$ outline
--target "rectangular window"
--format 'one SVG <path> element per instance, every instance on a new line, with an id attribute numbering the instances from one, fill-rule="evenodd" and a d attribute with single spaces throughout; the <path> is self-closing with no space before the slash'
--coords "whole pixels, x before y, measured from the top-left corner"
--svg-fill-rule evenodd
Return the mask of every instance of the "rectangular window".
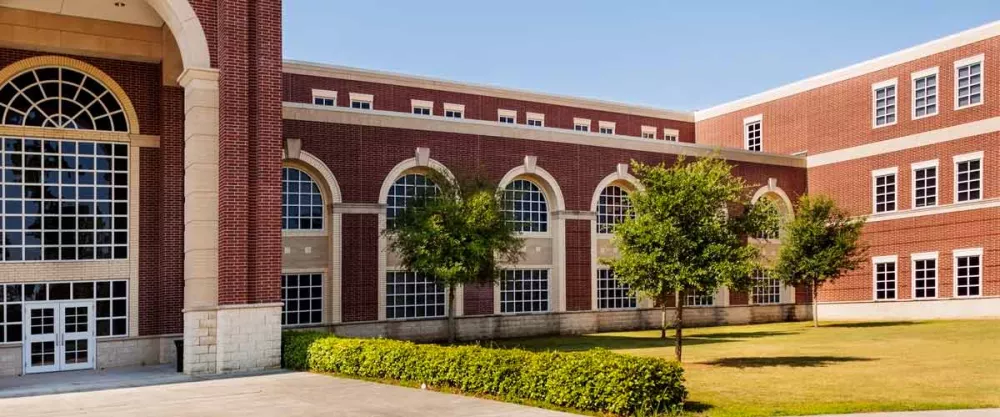
<path id="1" fill-rule="evenodd" d="M 500 309 L 501 313 L 545 312 L 549 310 L 549 271 L 545 269 L 518 269 L 503 271 L 500 286 Z"/>
<path id="2" fill-rule="evenodd" d="M 936 252 L 911 255 L 913 266 L 913 297 L 917 299 L 926 298 L 936 298 L 938 285 L 937 274 L 937 252 Z"/>
<path id="3" fill-rule="evenodd" d="M 975 297 L 981 295 L 982 277 L 982 248 L 976 248 L 974 249 L 962 249 L 954 251 L 955 279 L 955 296 L 960 297 Z"/>
<path id="4" fill-rule="evenodd" d="M 938 114 L 938 67 L 929 69 L 911 74 L 913 94 L 913 101 L 912 105 L 913 111 L 912 118 L 915 119 L 932 116 Z"/>
<path id="5" fill-rule="evenodd" d="M 544 127 L 544 114 L 538 113 L 533 113 L 530 112 L 526 113 L 527 125 L 537 127 Z"/>
<path id="6" fill-rule="evenodd" d="M 83 281 L 0 285 L 0 343 L 14 343 L 22 340 L 24 322 L 22 312 L 24 302 L 74 300 L 95 300 L 96 337 L 119 337 L 128 335 L 129 299 L 128 280 L 113 280 L 111 281 Z"/>
<path id="7" fill-rule="evenodd" d="M 411 108 L 413 114 L 422 115 L 433 115 L 433 101 L 415 100 L 411 100 Z"/>
<path id="8" fill-rule="evenodd" d="M 445 117 L 452 118 L 464 118 L 464 105 L 448 103 L 444 103 L 444 111 Z"/>
<path id="9" fill-rule="evenodd" d="M 932 207 L 937 205 L 937 197 L 938 183 L 937 179 L 938 167 L 938 160 L 934 160 L 912 164 L 913 180 L 913 208 Z"/>
<path id="10" fill-rule="evenodd" d="M 956 177 L 955 196 L 955 201 L 960 202 L 981 200 L 982 196 L 981 188 L 982 162 L 983 152 L 976 152 L 968 154 L 960 155 L 954 157 Z"/>
<path id="11" fill-rule="evenodd" d="M 982 68 L 983 55 L 979 55 L 974 57 L 964 59 L 955 62 L 955 110 L 977 105 L 982 103 L 983 98 L 982 94 L 983 76 Z"/>
<path id="12" fill-rule="evenodd" d="M 655 139 L 656 137 L 656 128 L 651 126 L 642 126 L 641 129 L 641 138 L 648 139 Z"/>
<path id="13" fill-rule="evenodd" d="M 763 270 L 758 270 L 753 277 L 753 285 L 751 293 L 751 302 L 756 305 L 769 304 L 777 304 L 781 302 L 780 296 L 781 284 L 779 280 L 771 277 Z"/>
<path id="14" fill-rule="evenodd" d="M 758 152 L 762 152 L 762 114 L 744 119 L 745 148 L 750 151 Z"/>
<path id="15" fill-rule="evenodd" d="M 313 104 L 327 106 L 336 106 L 337 96 L 337 92 L 335 91 L 328 90 L 312 89 Z"/>
<path id="16" fill-rule="evenodd" d="M 309 273 L 305 274 L 281 274 L 282 312 L 282 325 L 322 324 L 323 288 L 323 276 L 319 273 Z"/>
<path id="17" fill-rule="evenodd" d="M 498 110 L 498 119 L 499 123 L 506 124 L 516 124 L 516 116 L 517 112 L 512 110 L 506 110 L 500 109 L 502 110 Z"/>
<path id="18" fill-rule="evenodd" d="M 714 294 L 703 294 L 697 291 L 690 291 L 686 293 L 685 301 L 685 305 L 691 307 L 705 307 L 714 306 L 715 299 Z"/>
<path id="19" fill-rule="evenodd" d="M 373 95 L 368 94 L 354 93 L 350 93 L 350 107 L 354 109 L 369 110 L 373 109 Z"/>
<path id="20" fill-rule="evenodd" d="M 405 271 L 393 271 L 386 274 L 386 319 L 424 318 L 429 317 L 444 317 L 446 313 L 446 288 L 423 274 Z"/>
<path id="21" fill-rule="evenodd" d="M 599 121 L 599 133 L 603 134 L 614 135 L 615 131 L 616 124 L 613 122 Z"/>
<path id="22" fill-rule="evenodd" d="M 590 132 L 591 121 L 588 119 L 574 118 L 574 130 L 582 132 Z"/>
<path id="23" fill-rule="evenodd" d="M 874 171 L 872 172 L 873 180 L 873 209 L 875 213 L 892 212 L 896 210 L 896 180 L 898 171 L 896 167 L 892 168 Z"/>
<path id="24" fill-rule="evenodd" d="M 897 298 L 896 292 L 897 288 L 897 256 L 887 256 L 885 257 L 877 257 L 873 259 L 874 269 L 874 294 L 875 300 L 893 300 Z"/>
<path id="25" fill-rule="evenodd" d="M 880 127 L 892 125 L 896 123 L 896 110 L 897 106 L 896 99 L 896 91 L 897 79 L 890 80 L 874 84 L 872 97 L 873 103 L 873 127 Z"/>
<path id="26" fill-rule="evenodd" d="M 637 300 L 634 294 L 631 293 L 628 286 L 617 280 L 614 274 L 610 269 L 604 268 L 597 269 L 597 295 L 598 309 L 604 310 L 619 309 L 628 309 L 637 307 Z"/>
<path id="27" fill-rule="evenodd" d="M 679 137 L 679 131 L 675 129 L 664 129 L 664 140 L 669 141 L 677 142 Z"/>

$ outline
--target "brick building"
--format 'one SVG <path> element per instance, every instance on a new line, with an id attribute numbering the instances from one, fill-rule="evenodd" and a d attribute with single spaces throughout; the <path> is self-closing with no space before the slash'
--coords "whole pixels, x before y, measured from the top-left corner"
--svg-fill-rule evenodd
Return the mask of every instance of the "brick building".
<path id="1" fill-rule="evenodd" d="M 185 372 L 199 374 L 270 368 L 278 365 L 281 327 L 325 328 L 344 335 L 370 335 L 430 340 L 444 336 L 445 291 L 426 278 L 403 270 L 380 233 L 412 196 L 434 189 L 426 173 L 482 170 L 505 190 L 510 218 L 526 238 L 523 260 L 505 270 L 501 284 L 461 287 L 455 298 L 460 336 L 469 339 L 643 328 L 659 323 L 650 301 L 631 296 L 597 260 L 614 254 L 609 231 L 623 216 L 636 183 L 627 166 L 632 159 L 652 163 L 717 153 L 754 186 L 754 198 L 773 198 L 788 217 L 795 215 L 792 202 L 806 191 L 831 193 L 856 214 L 871 214 L 865 237 L 873 243 L 873 263 L 821 292 L 824 314 L 851 318 L 995 315 L 1000 281 L 988 274 L 994 248 L 988 239 L 997 188 L 988 178 L 997 156 L 990 147 L 997 108 L 983 74 L 997 70 L 992 58 L 1000 25 L 992 25 L 705 111 L 680 112 L 281 59 L 281 3 L 244 0 L 78 0 L 63 1 L 0 1 L 0 134 L 2 160 L 0 296 L 0 375 L 170 362 L 175 360 L 174 341 L 183 340 Z M 690 294 L 686 319 L 703 324 L 808 319 L 808 294 L 762 275 L 751 293 Z M 782 238 L 750 238 L 772 257 Z M 938 110 L 937 96 L 950 104 Z"/>

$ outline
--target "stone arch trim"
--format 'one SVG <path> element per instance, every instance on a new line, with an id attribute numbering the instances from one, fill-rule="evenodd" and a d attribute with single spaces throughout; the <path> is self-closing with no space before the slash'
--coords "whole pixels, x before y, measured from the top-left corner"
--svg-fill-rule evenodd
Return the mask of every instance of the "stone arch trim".
<path id="1" fill-rule="evenodd" d="M 761 187 L 755 192 L 751 199 L 751 203 L 755 203 L 764 197 L 770 194 L 776 196 L 778 201 L 782 204 L 784 211 L 789 219 L 794 218 L 794 206 L 785 191 L 773 184 L 769 184 Z"/>
<path id="2" fill-rule="evenodd" d="M 170 30 L 174 37 L 179 48 L 185 69 L 196 68 L 211 68 L 211 60 L 209 47 L 206 35 L 200 21 L 188 0 L 145 0 L 149 5 L 158 13 Z"/>
<path id="3" fill-rule="evenodd" d="M 428 158 L 426 161 L 419 161 L 417 157 L 413 157 L 405 160 L 396 165 L 387 175 L 384 180 L 379 193 L 378 204 L 386 204 L 388 199 L 388 192 L 398 178 L 407 173 L 415 171 L 426 171 L 433 170 L 441 173 L 449 178 L 454 178 L 452 172 L 443 164 L 433 159 Z"/>
<path id="4" fill-rule="evenodd" d="M 541 167 L 535 166 L 530 168 L 526 165 L 522 165 L 509 170 L 497 185 L 501 191 L 511 182 L 519 178 L 525 178 L 537 183 L 549 199 L 550 205 L 550 211 L 562 211 L 566 210 L 565 200 L 560 187 L 556 179 L 547 171 Z"/>
<path id="5" fill-rule="evenodd" d="M 288 158 L 286 153 L 283 158 L 286 164 L 295 167 L 301 166 L 311 173 L 319 175 L 325 184 L 327 189 L 325 194 L 329 197 L 329 201 L 325 201 L 325 205 L 336 204 L 343 202 L 342 193 L 339 184 L 331 170 L 317 157 L 305 151 L 300 151 L 298 158 Z M 299 162 L 297 164 L 287 164 L 291 161 Z"/>
<path id="6" fill-rule="evenodd" d="M 593 194 L 590 209 L 591 211 L 596 212 L 601 193 L 607 186 L 618 184 L 626 184 L 630 188 L 629 192 L 642 189 L 641 182 L 634 176 L 627 172 L 617 172 L 610 174 L 599 182 Z"/>

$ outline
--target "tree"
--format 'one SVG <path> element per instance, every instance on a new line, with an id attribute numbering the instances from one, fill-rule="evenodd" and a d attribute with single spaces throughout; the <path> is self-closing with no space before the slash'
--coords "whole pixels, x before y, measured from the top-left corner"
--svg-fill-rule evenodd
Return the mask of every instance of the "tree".
<path id="1" fill-rule="evenodd" d="M 389 249 L 396 252 L 407 270 L 428 276 L 448 290 L 448 342 L 455 342 L 455 293 L 459 285 L 495 281 L 499 275 L 499 265 L 516 263 L 520 259 L 523 242 L 509 223 L 505 221 L 501 194 L 495 186 L 478 175 L 459 180 L 433 171 L 428 177 L 438 186 L 438 192 L 415 196 L 385 230 L 389 238 Z"/>
<path id="2" fill-rule="evenodd" d="M 627 218 L 614 228 L 614 242 L 618 250 L 618 258 L 601 260 L 610 267 L 620 282 L 627 285 L 633 292 L 656 300 L 661 308 L 661 338 L 666 338 L 667 318 L 667 301 L 671 296 L 676 300 L 675 351 L 677 361 L 682 359 L 683 308 L 687 293 L 713 293 L 722 285 L 737 289 L 750 287 L 750 275 L 760 267 L 760 249 L 747 244 L 746 236 L 777 227 L 777 212 L 772 204 L 749 204 L 749 186 L 743 179 L 731 175 L 732 167 L 720 159 L 710 157 L 687 162 L 682 157 L 670 168 L 664 165 L 650 166 L 632 161 L 632 166 L 643 188 L 629 195 L 634 216 Z"/>
<path id="3" fill-rule="evenodd" d="M 819 287 L 825 283 L 834 281 L 847 271 L 854 269 L 864 260 L 868 249 L 859 240 L 865 221 L 864 217 L 851 217 L 830 198 L 825 196 L 804 196 L 798 200 L 798 210 L 795 218 L 786 225 L 778 260 L 775 265 L 772 272 L 775 277 L 788 285 L 807 285 L 811 290 L 814 327 L 819 327 L 817 300 Z"/>

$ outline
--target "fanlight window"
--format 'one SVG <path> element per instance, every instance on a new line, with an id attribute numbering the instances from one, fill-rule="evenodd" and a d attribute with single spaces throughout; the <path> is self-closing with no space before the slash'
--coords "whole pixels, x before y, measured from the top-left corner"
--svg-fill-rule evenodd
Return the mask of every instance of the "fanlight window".
<path id="1" fill-rule="evenodd" d="M 429 178 L 425 175 L 412 173 L 404 175 L 398 178 L 390 189 L 387 198 L 387 219 L 391 226 L 395 218 L 406 209 L 411 201 L 419 197 L 432 196 L 436 196 L 440 190 L 436 184 Z"/>
<path id="2" fill-rule="evenodd" d="M 44 67 L 26 71 L 14 77 L 0 88 L 0 123 L 7 125 L 70 129 L 129 132 L 128 120 L 120 102 L 103 83 L 81 72 L 69 68 L 53 67 Z"/>
<path id="3" fill-rule="evenodd" d="M 504 190 L 504 211 L 508 222 L 512 223 L 516 231 L 523 232 L 547 232 L 548 218 L 548 208 L 545 196 L 538 186 L 531 182 L 523 179 L 518 179 L 509 183 Z"/>
<path id="4" fill-rule="evenodd" d="M 631 205 L 628 194 L 622 187 L 612 185 L 603 189 L 599 197 L 597 208 L 597 233 L 612 233 L 614 226 L 623 222 L 627 217 L 632 216 L 631 211 Z"/>

